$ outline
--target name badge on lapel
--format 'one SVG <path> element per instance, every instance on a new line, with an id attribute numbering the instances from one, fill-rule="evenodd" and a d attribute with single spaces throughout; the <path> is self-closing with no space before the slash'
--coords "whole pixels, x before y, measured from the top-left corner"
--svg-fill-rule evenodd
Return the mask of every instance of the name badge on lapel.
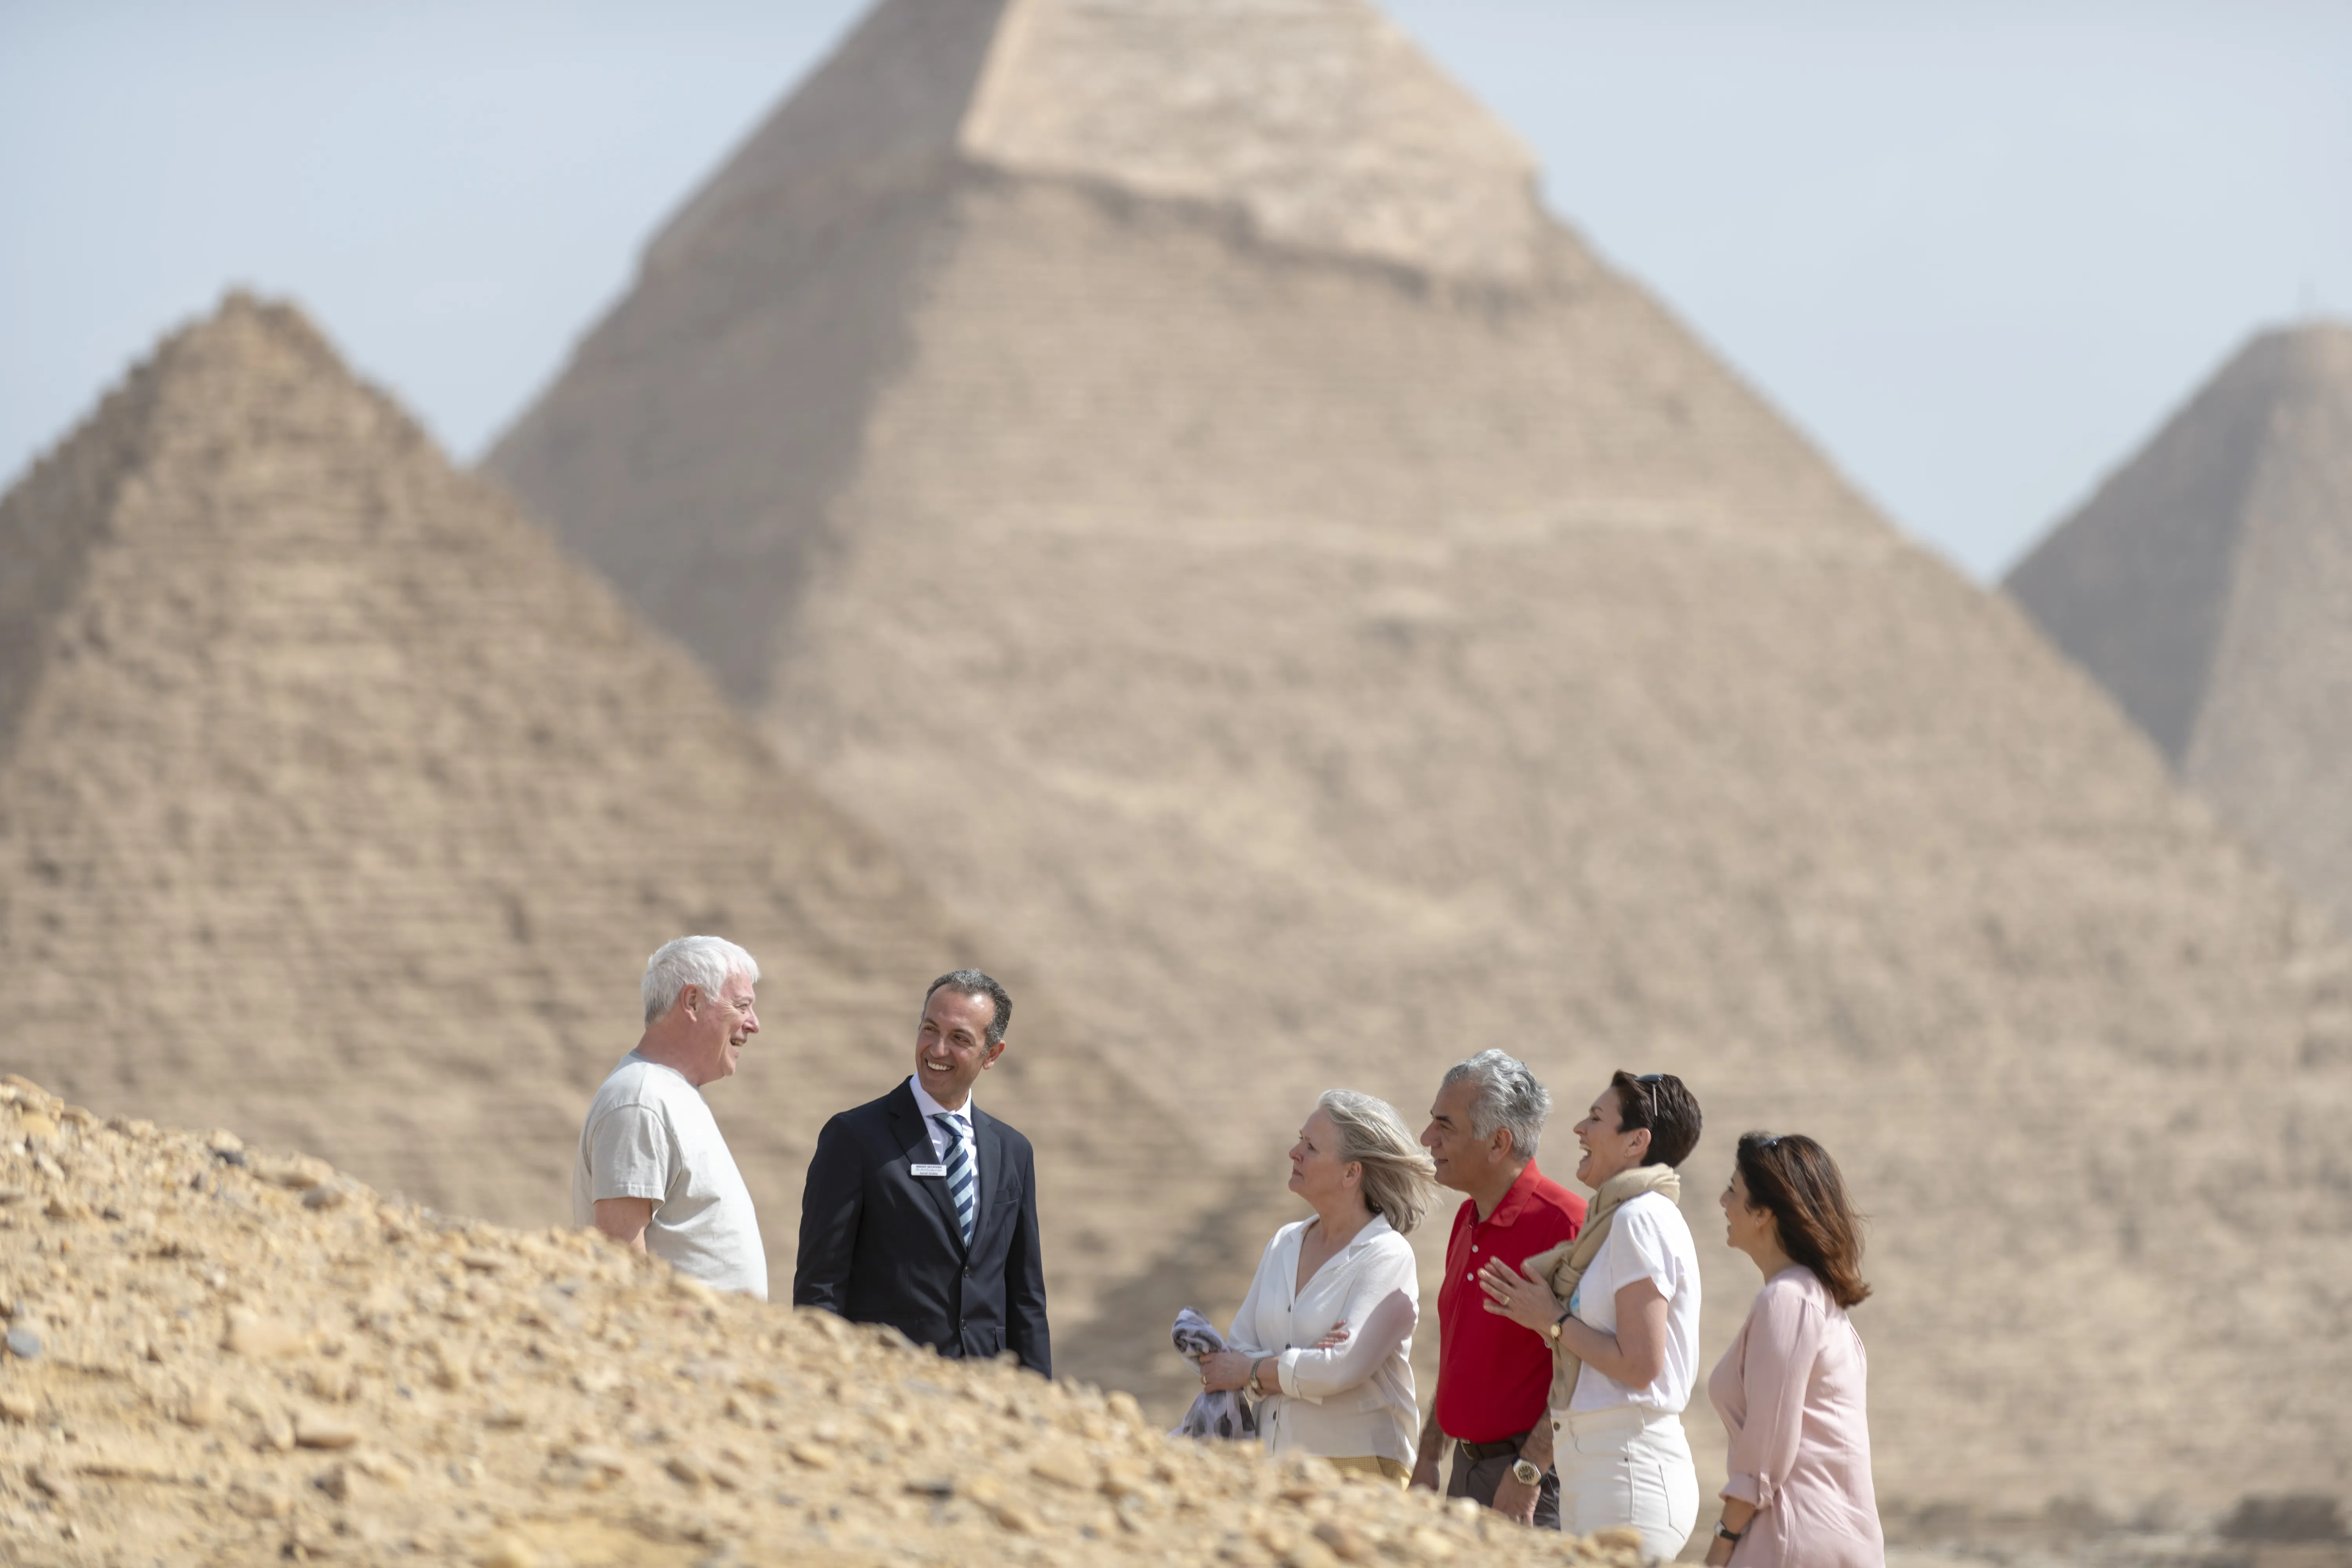
<path id="1" fill-rule="evenodd" d="M 944 1163 L 914 1163 L 910 1164 L 910 1173 L 917 1177 L 945 1177 L 947 1171 Z"/>

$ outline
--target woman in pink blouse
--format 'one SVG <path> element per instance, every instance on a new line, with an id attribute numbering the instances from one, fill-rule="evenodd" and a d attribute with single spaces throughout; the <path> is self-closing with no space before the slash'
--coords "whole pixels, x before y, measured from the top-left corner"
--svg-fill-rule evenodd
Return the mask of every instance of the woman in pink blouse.
<path id="1" fill-rule="evenodd" d="M 1872 1481 L 1866 1415 L 1864 1348 L 1846 1312 L 1870 1293 L 1859 1274 L 1860 1232 L 1836 1166 L 1820 1144 L 1808 1137 L 1749 1132 L 1738 1140 L 1732 1179 L 1722 1198 L 1730 1245 L 1756 1261 L 1766 1280 L 1736 1339 L 1709 1378 L 1708 1394 L 1730 1436 L 1722 1513 L 1706 1563 L 1743 1568 L 1882 1568 L 1885 1555 Z"/>

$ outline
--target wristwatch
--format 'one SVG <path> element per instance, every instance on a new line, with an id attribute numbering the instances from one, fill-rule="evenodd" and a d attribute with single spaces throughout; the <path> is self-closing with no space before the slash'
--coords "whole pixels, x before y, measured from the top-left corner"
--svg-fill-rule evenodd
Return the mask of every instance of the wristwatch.
<path id="1" fill-rule="evenodd" d="M 1573 1308 L 1562 1311 L 1546 1331 L 1548 1337 L 1556 1345 L 1560 1342 L 1565 1321 L 1573 1314 Z"/>
<path id="2" fill-rule="evenodd" d="M 1540 1483 L 1544 1471 L 1523 1457 L 1515 1461 L 1511 1472 L 1515 1479 L 1524 1486 L 1534 1487 Z"/>
<path id="3" fill-rule="evenodd" d="M 1715 1532 L 1718 1538 L 1735 1544 L 1742 1539 L 1743 1531 L 1732 1531 L 1719 1518 Z"/>

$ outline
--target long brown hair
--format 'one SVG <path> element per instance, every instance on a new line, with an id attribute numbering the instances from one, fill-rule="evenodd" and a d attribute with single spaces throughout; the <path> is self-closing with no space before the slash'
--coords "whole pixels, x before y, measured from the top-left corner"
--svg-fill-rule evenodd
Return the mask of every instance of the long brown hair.
<path id="1" fill-rule="evenodd" d="M 1872 1294 L 1858 1270 L 1862 1247 L 1859 1220 L 1850 1204 L 1837 1165 L 1816 1141 L 1800 1134 L 1776 1136 L 1751 1131 L 1739 1137 L 1735 1158 L 1752 1206 L 1769 1209 L 1777 1223 L 1780 1243 L 1790 1259 L 1813 1272 L 1842 1308 L 1852 1308 Z"/>

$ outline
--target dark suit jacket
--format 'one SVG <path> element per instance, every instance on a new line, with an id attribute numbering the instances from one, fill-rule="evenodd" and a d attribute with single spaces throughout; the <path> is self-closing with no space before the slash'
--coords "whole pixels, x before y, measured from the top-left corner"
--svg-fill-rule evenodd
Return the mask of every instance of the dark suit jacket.
<path id="1" fill-rule="evenodd" d="M 823 1307 L 854 1321 L 887 1323 L 949 1357 L 986 1357 L 1011 1348 L 1024 1365 L 1051 1377 L 1050 1346 L 1031 1145 L 1020 1132 L 974 1107 L 972 1120 L 980 1180 L 973 1244 L 966 1249 L 945 1178 L 912 1174 L 912 1165 L 940 1163 L 909 1085 L 903 1081 L 885 1097 L 834 1116 L 822 1131 L 807 1174 L 793 1292 L 794 1305 Z"/>

